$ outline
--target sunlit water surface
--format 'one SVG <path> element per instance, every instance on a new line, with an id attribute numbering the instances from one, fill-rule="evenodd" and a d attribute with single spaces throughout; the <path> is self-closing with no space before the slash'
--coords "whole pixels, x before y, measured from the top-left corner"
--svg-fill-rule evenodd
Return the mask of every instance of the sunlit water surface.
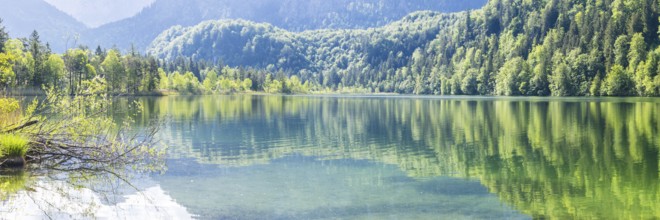
<path id="1" fill-rule="evenodd" d="M 132 176 L 128 182 L 104 178 L 76 179 L 66 178 L 67 174 L 49 171 L 1 172 L 0 177 L 0 219 L 85 218 L 126 219 L 487 219 L 573 218 L 582 219 L 645 219 L 660 218 L 659 144 L 660 140 L 660 99 L 585 99 L 450 97 L 264 96 L 236 95 L 187 97 L 135 98 L 145 109 L 134 117 L 138 124 L 145 124 L 153 118 L 168 118 L 157 136 L 168 147 L 167 170 L 162 173 Z M 121 99 L 116 102 L 115 109 L 118 114 L 131 114 L 125 106 L 134 99 Z"/>

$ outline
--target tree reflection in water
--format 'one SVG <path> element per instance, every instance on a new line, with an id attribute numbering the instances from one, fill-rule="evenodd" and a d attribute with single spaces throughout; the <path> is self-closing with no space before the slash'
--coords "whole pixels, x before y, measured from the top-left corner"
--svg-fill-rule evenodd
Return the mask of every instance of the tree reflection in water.
<path id="1" fill-rule="evenodd" d="M 245 167 L 257 164 L 269 164 L 278 159 L 293 156 L 323 161 L 369 161 L 397 166 L 414 180 L 442 176 L 457 177 L 477 180 L 502 201 L 535 218 L 576 219 L 660 219 L 660 175 L 658 167 L 660 155 L 660 103 L 655 99 L 574 99 L 456 98 L 319 97 L 237 95 L 225 96 L 138 98 L 145 111 L 134 116 L 135 121 L 147 124 L 154 118 L 170 117 L 156 137 L 167 142 L 170 159 L 191 158 L 202 164 L 215 164 L 225 167 Z M 24 207 L 37 207 L 44 212 L 34 215 L 55 217 L 69 213 L 82 217 L 103 215 L 114 216 L 129 213 L 115 210 L 120 209 L 142 214 L 191 216 L 160 189 L 158 183 L 135 181 L 144 179 L 129 166 L 106 170 L 31 171 L 0 175 L 0 197 L 3 201 L 0 213 L 25 214 Z M 119 109 L 134 100 L 120 99 L 112 106 Z M 148 195 L 146 201 L 123 195 Z M 138 212 L 134 207 L 147 207 Z M 425 189 L 437 188 L 427 184 Z M 141 202 L 152 205 L 134 205 Z"/>
<path id="2" fill-rule="evenodd" d="M 146 111 L 137 120 L 147 120 L 155 116 L 170 116 L 172 120 L 160 134 L 172 146 L 170 154 L 174 157 L 194 157 L 198 162 L 228 166 L 245 166 L 269 163 L 273 160 L 291 155 L 313 156 L 325 160 L 344 159 L 367 160 L 396 165 L 413 178 L 448 176 L 477 179 L 503 201 L 536 218 L 619 219 L 637 219 L 660 218 L 659 146 L 660 142 L 660 106 L 657 99 L 589 99 L 436 98 L 328 97 L 252 96 L 232 96 L 186 97 L 169 97 L 158 99 L 140 99 Z"/>

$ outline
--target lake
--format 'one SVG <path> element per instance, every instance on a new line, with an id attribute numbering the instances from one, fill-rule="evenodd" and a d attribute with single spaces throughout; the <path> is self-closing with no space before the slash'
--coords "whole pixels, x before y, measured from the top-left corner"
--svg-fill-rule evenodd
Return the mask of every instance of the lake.
<path id="1" fill-rule="evenodd" d="M 66 173 L 49 170 L 2 171 L 0 179 L 0 219 L 85 218 L 128 219 L 471 219 L 649 219 L 660 218 L 660 99 L 632 98 L 512 98 L 464 97 L 350 96 L 289 96 L 230 95 L 226 96 L 185 96 L 126 98 L 116 101 L 115 113 L 132 115 L 137 123 L 143 125 L 156 118 L 167 118 L 156 136 L 167 148 L 167 169 L 159 173 L 137 174 L 124 181 L 104 177 L 92 178 L 94 174 L 72 177 Z M 137 114 L 123 107 L 134 101 L 141 103 L 145 110 Z"/>

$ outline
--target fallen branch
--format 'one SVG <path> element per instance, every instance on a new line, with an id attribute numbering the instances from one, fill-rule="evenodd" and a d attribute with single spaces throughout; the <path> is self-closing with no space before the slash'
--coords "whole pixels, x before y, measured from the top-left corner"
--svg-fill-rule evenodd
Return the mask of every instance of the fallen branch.
<path id="1" fill-rule="evenodd" d="M 36 124 L 40 121 L 37 120 L 31 120 L 15 128 L 10 129 L 2 132 L 6 133 L 12 133 L 23 129 Z"/>

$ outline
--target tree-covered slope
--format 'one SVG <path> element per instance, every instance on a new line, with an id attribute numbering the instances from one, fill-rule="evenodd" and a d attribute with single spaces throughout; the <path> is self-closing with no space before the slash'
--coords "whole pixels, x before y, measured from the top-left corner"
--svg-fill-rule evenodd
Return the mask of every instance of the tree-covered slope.
<path id="1" fill-rule="evenodd" d="M 85 26 L 70 16 L 50 5 L 42 0 L 0 0 L 0 19 L 3 19 L 3 24 L 12 37 L 29 37 L 32 32 L 36 29 L 40 34 L 43 41 L 49 42 L 52 47 L 57 50 L 65 50 L 67 39 L 72 46 L 76 34 L 85 29 Z"/>
<path id="2" fill-rule="evenodd" d="M 175 27 L 163 33 L 152 43 L 149 52 L 163 58 L 173 59 L 179 56 L 212 61 L 223 60 L 229 65 L 250 66 L 276 71 L 281 70 L 300 76 L 304 80 L 331 87 L 344 86 L 365 87 L 375 91 L 427 94 L 555 95 L 560 96 L 585 95 L 632 95 L 655 96 L 660 94 L 660 79 L 658 75 L 660 56 L 658 32 L 660 2 L 656 0 L 492 0 L 480 10 L 451 14 L 429 13 L 415 13 L 384 27 L 361 30 L 324 30 L 293 33 L 262 24 L 239 21 L 221 21 L 207 22 L 191 27 Z"/>
<path id="3" fill-rule="evenodd" d="M 145 49 L 153 39 L 164 30 L 176 25 L 188 26 L 197 24 L 205 20 L 218 19 L 243 19 L 258 22 L 265 22 L 290 31 L 299 31 L 324 28 L 364 28 L 381 26 L 399 19 L 409 13 L 420 10 L 430 10 L 448 12 L 452 12 L 478 8 L 484 5 L 487 0 L 472 0 L 468 1 L 456 0 L 334 0 L 244 0 L 240 1 L 228 0 L 158 0 L 134 17 L 105 25 L 85 32 L 82 36 L 83 42 L 89 45 L 100 45 L 106 47 L 117 46 L 124 49 L 130 48 L 133 43 L 137 49 Z"/>
<path id="4" fill-rule="evenodd" d="M 437 34 L 441 26 L 450 26 L 456 15 L 444 15 L 434 12 L 418 12 L 406 17 L 402 20 L 383 27 L 364 30 L 321 30 L 296 33 L 277 28 L 267 23 L 258 23 L 242 20 L 228 20 L 208 21 L 192 27 L 186 27 L 176 26 L 166 31 L 155 40 L 148 52 L 170 60 L 183 56 L 212 61 L 220 61 L 232 66 L 248 66 L 272 70 L 282 70 L 291 72 L 310 71 L 315 72 L 330 68 L 345 68 L 352 65 L 357 60 L 376 64 L 388 58 L 388 49 L 398 48 L 406 55 L 410 55 L 417 48 L 423 46 Z M 372 41 L 375 36 L 378 40 Z"/>

